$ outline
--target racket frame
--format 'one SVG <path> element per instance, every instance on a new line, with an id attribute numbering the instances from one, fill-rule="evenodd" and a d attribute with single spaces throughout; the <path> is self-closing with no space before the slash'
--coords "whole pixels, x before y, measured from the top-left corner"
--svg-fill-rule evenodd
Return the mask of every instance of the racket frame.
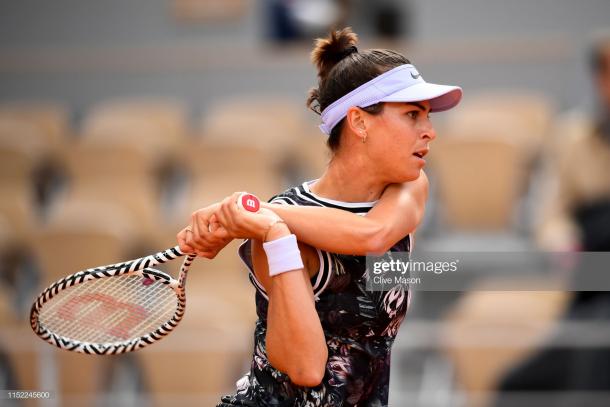
<path id="1" fill-rule="evenodd" d="M 35 300 L 30 310 L 30 325 L 34 332 L 45 341 L 61 349 L 87 354 L 106 355 L 120 354 L 137 350 L 156 342 L 171 333 L 184 317 L 186 302 L 185 289 L 187 274 L 196 255 L 190 254 L 186 256 L 181 266 L 178 281 L 165 272 L 151 268 L 186 255 L 176 246 L 166 250 L 140 258 L 124 262 L 83 270 L 65 277 L 55 282 L 45 289 Z M 175 293 L 177 297 L 177 306 L 173 316 L 155 330 L 147 334 L 127 340 L 108 343 L 95 343 L 78 341 L 58 335 L 46 328 L 39 320 L 40 311 L 46 303 L 52 300 L 57 294 L 74 286 L 97 279 L 131 275 L 140 276 L 169 286 Z"/>

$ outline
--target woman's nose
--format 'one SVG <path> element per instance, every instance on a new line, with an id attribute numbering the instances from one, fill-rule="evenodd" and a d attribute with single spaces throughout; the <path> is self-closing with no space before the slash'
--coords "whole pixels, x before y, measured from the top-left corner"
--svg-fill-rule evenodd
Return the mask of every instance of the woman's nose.
<path id="1" fill-rule="evenodd" d="M 431 125 L 429 125 L 425 127 L 422 132 L 422 138 L 425 138 L 430 140 L 431 141 L 435 139 L 436 137 L 436 132 L 433 126 Z"/>

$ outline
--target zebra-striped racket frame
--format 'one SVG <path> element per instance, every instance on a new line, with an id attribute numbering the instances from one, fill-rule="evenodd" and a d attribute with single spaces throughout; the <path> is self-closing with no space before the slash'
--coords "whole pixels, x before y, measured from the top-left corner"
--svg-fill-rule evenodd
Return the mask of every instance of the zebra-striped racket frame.
<path id="1" fill-rule="evenodd" d="M 196 256 L 191 254 L 186 256 L 181 266 L 178 281 L 162 271 L 149 268 L 176 259 L 185 255 L 177 246 L 172 248 L 144 257 L 120 263 L 83 270 L 58 280 L 43 291 L 36 299 L 31 308 L 30 317 L 30 323 L 34 332 L 45 341 L 62 349 L 86 354 L 107 355 L 119 354 L 134 351 L 149 345 L 167 336 L 177 326 L 184 316 L 186 303 L 185 292 L 185 286 L 188 271 Z M 47 329 L 39 320 L 39 313 L 44 304 L 52 300 L 58 293 L 71 287 L 94 279 L 109 278 L 123 275 L 138 275 L 170 286 L 177 295 L 177 307 L 173 316 L 156 330 L 145 335 L 120 342 L 106 343 L 91 343 L 78 341 L 58 335 Z"/>

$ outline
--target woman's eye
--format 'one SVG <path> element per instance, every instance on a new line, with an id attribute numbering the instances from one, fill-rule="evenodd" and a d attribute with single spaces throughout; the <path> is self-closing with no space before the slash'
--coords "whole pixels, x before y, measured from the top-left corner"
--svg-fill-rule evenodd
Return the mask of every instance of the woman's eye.
<path id="1" fill-rule="evenodd" d="M 413 119 L 416 119 L 418 115 L 418 111 L 410 111 L 406 114 Z"/>

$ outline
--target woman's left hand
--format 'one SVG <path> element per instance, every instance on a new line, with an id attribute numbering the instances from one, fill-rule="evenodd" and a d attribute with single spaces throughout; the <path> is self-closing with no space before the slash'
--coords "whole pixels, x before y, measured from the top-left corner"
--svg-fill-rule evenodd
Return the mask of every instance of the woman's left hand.
<path id="1" fill-rule="evenodd" d="M 218 225 L 215 213 L 221 205 L 214 204 L 207 207 L 202 208 L 194 212 L 191 217 L 191 223 L 177 234 L 177 239 L 181 250 L 185 253 L 194 253 L 198 255 L 212 260 L 232 239 L 224 229 Z"/>
<path id="2" fill-rule="evenodd" d="M 222 201 L 219 208 L 215 213 L 218 222 L 226 231 L 231 238 L 251 238 L 263 241 L 266 234 L 271 224 L 275 221 L 281 219 L 276 213 L 269 209 L 264 208 L 260 208 L 258 212 L 254 213 L 238 207 L 237 200 L 242 192 L 236 192 Z"/>

